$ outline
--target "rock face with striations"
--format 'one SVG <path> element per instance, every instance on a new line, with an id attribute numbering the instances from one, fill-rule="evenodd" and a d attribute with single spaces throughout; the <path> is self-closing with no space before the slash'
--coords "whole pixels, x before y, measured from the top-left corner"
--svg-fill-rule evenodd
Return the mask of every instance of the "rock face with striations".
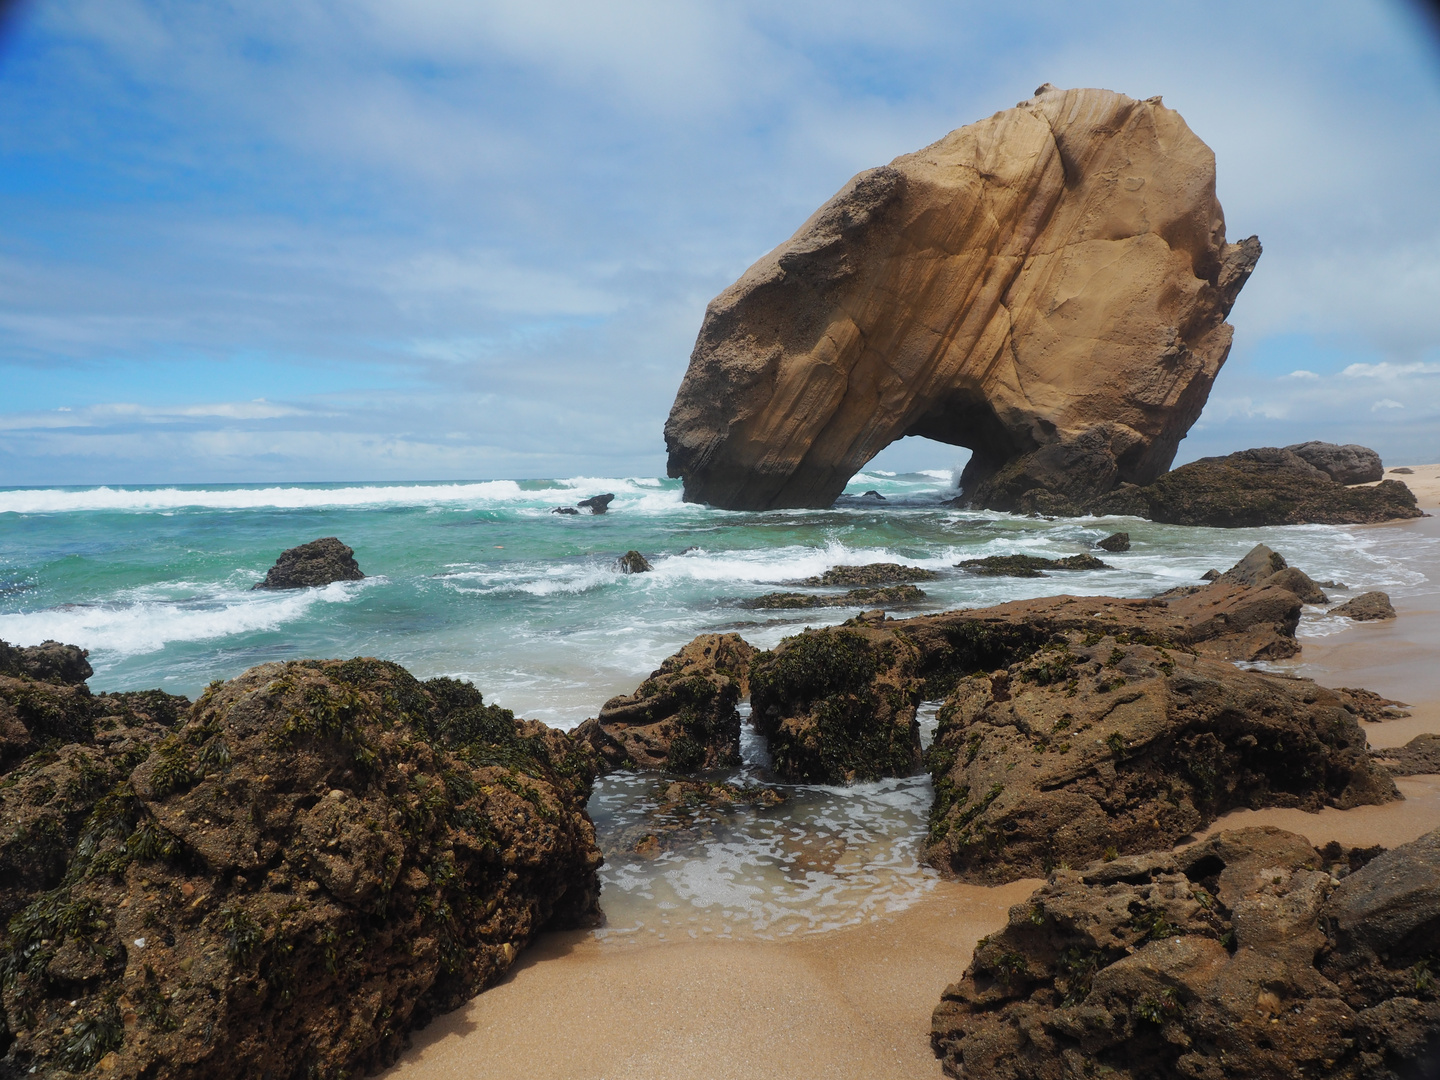
<path id="1" fill-rule="evenodd" d="M 854 178 L 789 240 L 762 258 L 710 305 L 665 430 L 671 476 L 684 477 L 686 499 L 732 509 L 829 506 L 863 463 L 902 435 L 923 436 L 974 450 L 962 484 L 997 507 L 1035 487 L 1083 500 L 1121 483 L 1147 484 L 1167 468 L 1228 353 L 1233 330 L 1224 320 L 1261 253 L 1258 239 L 1226 243 L 1212 151 L 1158 97 L 1141 101 L 1100 89 L 1059 90 L 1047 84 L 1027 101 Z"/>
<path id="2" fill-rule="evenodd" d="M 324 586 L 337 581 L 361 580 L 365 576 L 354 559 L 354 551 L 335 537 L 326 537 L 288 550 L 282 553 L 263 581 L 255 585 L 253 589 L 287 589 Z"/>

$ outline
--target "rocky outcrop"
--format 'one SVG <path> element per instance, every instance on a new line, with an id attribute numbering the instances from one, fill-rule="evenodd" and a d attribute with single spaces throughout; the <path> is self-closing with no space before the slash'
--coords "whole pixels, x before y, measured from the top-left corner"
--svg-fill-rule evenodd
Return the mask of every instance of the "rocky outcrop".
<path id="1" fill-rule="evenodd" d="M 262 582 L 256 584 L 253 589 L 288 589 L 323 586 L 334 582 L 362 580 L 365 576 L 354 558 L 354 551 L 335 537 L 327 537 L 287 550 L 281 554 Z"/>
<path id="2" fill-rule="evenodd" d="M 645 573 L 653 571 L 653 567 L 641 552 L 633 549 L 628 551 L 616 561 L 616 569 L 623 574 Z"/>
<path id="3" fill-rule="evenodd" d="M 73 685 L 83 683 L 94 673 L 87 659 L 88 650 L 46 639 L 40 646 L 16 647 L 0 640 L 0 676 L 29 678 L 45 682 Z"/>
<path id="4" fill-rule="evenodd" d="M 788 241 L 765 256 L 710 304 L 665 430 L 671 476 L 683 476 L 686 499 L 732 509 L 829 506 L 863 463 L 901 436 L 918 435 L 974 450 L 962 484 L 987 504 L 1006 509 L 1032 487 L 1086 499 L 1124 482 L 1147 484 L 1168 467 L 1179 441 L 1199 414 L 1232 341 L 1226 316 L 1261 253 L 1258 239 L 1226 243 L 1211 151 L 1157 98 L 1139 101 L 1105 90 L 1059 90 L 1047 84 L 1027 101 L 853 179 Z"/>
<path id="5" fill-rule="evenodd" d="M 1055 559 L 1019 554 L 995 556 L 965 560 L 955 565 L 969 573 L 981 576 L 1039 577 L 1047 576 L 1046 571 L 1084 571 L 1109 568 L 1107 564 L 1092 555 L 1083 553 Z"/>
<path id="6" fill-rule="evenodd" d="M 1190 1080 L 1213 1077 L 1265 1077 L 1280 1080 L 1383 1080 L 1436 1075 L 1440 1009 L 1432 967 L 1440 935 L 1440 836 L 1434 833 L 1365 862 L 1368 852 L 1315 851 L 1303 838 L 1274 828 L 1228 831 L 1176 852 L 1160 851 L 1055 873 L 1027 902 L 1012 908 L 1005 929 L 979 943 L 964 978 L 947 989 L 932 1018 L 932 1043 L 947 1076 L 993 1080 L 1054 1080 L 1103 1075 L 1122 1080 Z"/>
<path id="7" fill-rule="evenodd" d="M 1344 616 L 1356 621 L 1375 621 L 1393 619 L 1397 617 L 1388 595 L 1382 591 L 1369 591 L 1329 610 L 1328 614 Z"/>
<path id="8" fill-rule="evenodd" d="M 590 497 L 575 504 L 581 508 L 588 509 L 593 515 L 602 515 L 607 513 L 609 505 L 614 499 L 616 495 L 607 493 Z"/>
<path id="9" fill-rule="evenodd" d="M 1440 774 L 1440 733 L 1422 733 L 1402 746 L 1370 751 L 1373 759 L 1392 776 L 1408 776 L 1426 774 Z"/>
<path id="10" fill-rule="evenodd" d="M 1302 571 L 1288 565 L 1283 556 L 1260 543 L 1235 565 L 1217 578 L 1221 583 L 1251 586 L 1276 586 L 1294 594 L 1306 604 L 1328 604 L 1328 599 L 1318 584 Z"/>
<path id="11" fill-rule="evenodd" d="M 1146 600 L 1059 596 L 898 620 L 870 611 L 838 627 L 808 630 L 755 657 L 751 670 L 752 723 L 768 739 L 776 773 L 789 780 L 838 782 L 906 774 L 916 768 L 920 746 L 914 712 L 920 701 L 943 697 L 965 676 L 998 670 L 1029 657 L 1053 638 L 1073 633 L 1156 643 L 1221 660 L 1283 659 L 1298 652 L 1294 634 L 1302 610 L 1298 597 L 1283 588 L 1223 585 L 1179 591 L 1176 595 Z"/>
<path id="12" fill-rule="evenodd" d="M 598 717 L 587 720 L 571 733 L 578 740 L 589 744 L 609 768 L 643 768 L 685 773 L 728 767 L 739 762 L 740 719 L 736 705 L 749 691 L 748 669 L 755 650 L 737 634 L 702 634 L 666 660 L 630 695 L 615 696 L 605 703 Z"/>
<path id="13" fill-rule="evenodd" d="M 1070 631 L 1017 664 L 962 680 L 939 711 L 935 738 L 926 756 L 937 789 L 925 858 L 947 875 L 970 881 L 999 882 L 1044 875 L 1062 862 L 1077 866 L 1106 854 L 1133 853 L 1173 844 L 1235 807 L 1350 807 L 1399 797 L 1388 775 L 1368 759 L 1364 735 L 1340 696 L 1312 683 L 1239 670 L 1230 664 L 1115 635 Z"/>
<path id="14" fill-rule="evenodd" d="M 836 566 L 817 576 L 805 579 L 800 584 L 810 586 L 863 586 L 872 587 L 935 580 L 939 575 L 934 571 L 923 568 L 891 563 L 875 563 L 860 565 Z"/>
<path id="15" fill-rule="evenodd" d="M 1423 516 L 1413 493 L 1400 481 L 1386 480 L 1372 487 L 1347 487 L 1289 450 L 1262 448 L 1237 452 L 1226 457 L 1204 458 L 1172 470 L 1147 487 L 1114 495 L 1138 502 L 1138 506 L 1114 508 L 1103 500 L 1090 505 L 1097 512 L 1139 513 L 1161 523 L 1232 528 L 1298 524 L 1359 524 Z"/>
<path id="16" fill-rule="evenodd" d="M 1130 550 L 1130 533 L 1121 531 L 1114 533 L 1096 542 L 1095 547 L 1114 553 L 1124 552 Z"/>
<path id="17" fill-rule="evenodd" d="M 588 920 L 596 911 L 600 856 L 585 809 L 594 760 L 563 734 L 486 704 L 473 686 L 445 678 L 419 683 L 393 663 L 363 659 L 267 664 L 210 689 L 182 720 L 166 714 L 177 703 L 159 692 L 126 699 L 137 706 L 126 716 L 98 706 L 66 741 L 11 765 L 0 784 L 2 912 L 0 1074 L 71 1071 L 155 1080 L 358 1075 L 395 1059 L 407 1031 L 497 981 L 538 929 Z M 53 695 L 57 710 L 72 709 L 84 688 L 27 684 L 25 693 Z"/>
<path id="18" fill-rule="evenodd" d="M 1317 441 L 1312 441 L 1284 447 L 1309 464 L 1325 473 L 1334 481 L 1347 485 L 1376 482 L 1382 479 L 1384 474 L 1383 464 L 1379 455 L 1373 450 L 1357 444 L 1340 445 Z"/>
<path id="19" fill-rule="evenodd" d="M 918 603 L 926 599 L 926 593 L 912 584 L 853 588 L 843 594 L 828 594 L 785 592 L 777 592 L 739 601 L 742 607 L 761 610 L 837 607 L 871 607 L 875 605 L 904 605 Z"/>

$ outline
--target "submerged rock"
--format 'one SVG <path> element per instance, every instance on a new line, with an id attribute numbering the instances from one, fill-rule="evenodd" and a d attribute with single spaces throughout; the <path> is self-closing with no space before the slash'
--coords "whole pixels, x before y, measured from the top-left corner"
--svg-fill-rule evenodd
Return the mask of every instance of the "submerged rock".
<path id="1" fill-rule="evenodd" d="M 710 304 L 665 429 L 670 475 L 684 477 L 685 499 L 732 509 L 829 506 L 863 464 L 895 439 L 914 434 L 974 449 L 961 486 L 995 493 L 980 500 L 1005 510 L 1027 490 L 1041 487 L 1070 498 L 1094 497 L 1123 481 L 1146 484 L 1169 466 L 1179 441 L 1198 416 L 1229 349 L 1233 330 L 1224 320 L 1261 253 L 1257 238 L 1226 244 L 1211 152 L 1158 97 L 1140 101 L 1101 89 L 1061 90 L 1046 84 L 1032 98 L 852 180 L 798 230 Z"/>
<path id="2" fill-rule="evenodd" d="M 551 513 L 563 515 L 579 515 L 579 510 L 574 507 L 564 506 L 552 508 Z"/>
<path id="3" fill-rule="evenodd" d="M 1109 552 L 1124 552 L 1130 550 L 1130 537 L 1128 532 L 1116 532 L 1096 542 L 1096 547 Z"/>
<path id="4" fill-rule="evenodd" d="M 615 494 L 601 494 L 583 500 L 576 504 L 580 508 L 588 509 L 593 515 L 602 515 L 606 513 L 610 504 L 615 498 Z"/>
<path id="5" fill-rule="evenodd" d="M 1046 571 L 1066 570 L 1071 571 L 1084 571 L 1111 568 L 1093 555 L 1082 553 L 1057 559 L 1018 554 L 995 556 L 965 560 L 955 565 L 969 573 L 984 576 L 1042 577 Z"/>
<path id="6" fill-rule="evenodd" d="M 645 573 L 653 571 L 653 567 L 645 557 L 639 551 L 631 549 L 617 560 L 616 569 L 625 574 Z"/>
<path id="7" fill-rule="evenodd" d="M 594 766 L 567 736 L 489 705 L 471 685 L 441 678 L 421 684 L 394 663 L 360 659 L 267 664 L 211 687 L 187 715 L 175 716 L 181 702 L 161 693 L 87 696 L 83 688 L 26 684 L 24 693 L 49 695 L 71 734 L 8 767 L 0 787 L 0 819 L 5 822 L 0 883 L 5 1034 L 0 1074 L 96 1070 L 117 1077 L 295 1078 L 360 1073 L 394 1061 L 409 1031 L 497 981 L 538 929 L 582 923 L 595 915 L 600 857 L 584 807 Z"/>
<path id="8" fill-rule="evenodd" d="M 932 1018 L 932 1044 L 947 1076 L 993 1080 L 1048 1080 L 1105 1075 L 1120 1080 L 1244 1077 L 1308 1080 L 1388 1080 L 1435 1075 L 1440 1006 L 1431 969 L 1440 935 L 1440 832 L 1367 860 L 1368 852 L 1315 851 L 1302 837 L 1271 828 L 1228 831 L 1175 852 L 1159 851 L 1056 873 L 1024 903 L 1013 907 L 1004 930 L 981 941 L 962 980 L 947 988 Z"/>
<path id="9" fill-rule="evenodd" d="M 736 704 L 749 692 L 748 669 L 755 650 L 737 634 L 706 634 L 698 637 L 663 662 L 631 695 L 616 696 L 605 703 L 598 717 L 587 720 L 571 733 L 578 740 L 589 744 L 609 768 L 650 768 L 685 773 L 728 767 L 739 762 L 740 719 Z"/>
<path id="10" fill-rule="evenodd" d="M 1397 617 L 1388 595 L 1384 591 L 1370 591 L 1362 594 L 1329 610 L 1328 614 L 1344 616 L 1356 621 L 1373 621 L 1393 619 Z"/>
<path id="11" fill-rule="evenodd" d="M 606 844 L 648 860 L 670 851 L 693 851 L 697 844 L 727 840 L 726 828 L 735 812 L 744 809 L 770 809 L 784 804 L 787 796 L 773 788 L 711 781 L 683 780 L 670 782 L 653 805 L 642 804 L 643 815 L 610 836 Z"/>
<path id="12" fill-rule="evenodd" d="M 916 603 L 926 598 L 926 593 L 912 584 L 854 588 L 842 595 L 787 592 L 772 593 L 740 601 L 740 606 L 755 609 L 777 609 L 843 607 L 861 607 L 871 604 L 905 604 Z"/>
<path id="13" fill-rule="evenodd" d="M 1061 863 L 1080 865 L 1106 853 L 1132 853 L 1169 845 L 1238 807 L 1346 808 L 1398 798 L 1394 784 L 1366 755 L 1364 734 L 1339 696 L 1308 681 L 1275 678 L 1124 636 L 1070 631 L 1017 664 L 961 681 L 940 710 L 935 738 L 926 757 L 937 788 L 925 858 L 947 875 L 971 881 L 998 882 L 1043 875 Z"/>
<path id="14" fill-rule="evenodd" d="M 1323 472 L 1339 483 L 1348 485 L 1374 482 L 1383 479 L 1384 470 L 1381 458 L 1374 450 L 1357 444 L 1340 445 L 1317 441 L 1289 445 L 1284 448 Z"/>
<path id="15" fill-rule="evenodd" d="M 354 551 L 335 537 L 327 537 L 287 550 L 281 554 L 262 582 L 256 584 L 253 589 L 287 589 L 324 586 L 334 582 L 362 580 L 365 576 L 354 559 Z"/>
<path id="16" fill-rule="evenodd" d="M 830 568 L 820 575 L 805 579 L 799 583 L 809 586 L 877 586 L 933 580 L 939 576 L 936 572 L 928 569 L 892 563 L 873 563 L 873 564 L 839 566 Z"/>

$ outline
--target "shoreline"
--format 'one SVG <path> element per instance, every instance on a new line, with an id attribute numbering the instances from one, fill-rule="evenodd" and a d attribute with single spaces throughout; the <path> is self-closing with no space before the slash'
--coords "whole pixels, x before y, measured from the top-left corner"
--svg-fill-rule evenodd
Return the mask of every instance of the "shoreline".
<path id="1" fill-rule="evenodd" d="M 835 1078 L 940 1077 L 940 1068 L 929 1047 L 929 1018 L 946 985 L 959 979 L 979 938 L 1003 927 L 1009 907 L 1026 899 L 1041 882 L 1023 880 L 992 888 L 941 881 L 924 897 L 905 909 L 863 925 L 774 941 L 750 940 L 675 942 L 597 940 L 589 931 L 540 934 L 501 983 L 413 1034 L 411 1046 L 385 1075 L 390 1080 L 486 1079 L 661 1080 L 791 1077 L 798 1071 Z M 1408 703 L 1411 717 L 1363 725 L 1370 746 L 1398 746 L 1423 731 L 1440 732 L 1440 673 L 1431 660 L 1440 648 L 1440 547 L 1426 561 L 1426 582 L 1417 592 L 1393 599 L 1399 618 L 1303 638 L 1300 657 L 1268 668 L 1334 686 L 1359 686 Z M 1240 810 L 1223 816 L 1202 834 L 1253 825 L 1272 825 L 1305 835 L 1313 843 L 1395 847 L 1440 826 L 1440 775 L 1397 779 L 1403 800 L 1344 811 Z M 1405 479 L 1429 514 L 1440 512 L 1440 466 L 1419 466 Z M 1363 527 L 1400 528 L 1440 541 L 1440 516 Z"/>

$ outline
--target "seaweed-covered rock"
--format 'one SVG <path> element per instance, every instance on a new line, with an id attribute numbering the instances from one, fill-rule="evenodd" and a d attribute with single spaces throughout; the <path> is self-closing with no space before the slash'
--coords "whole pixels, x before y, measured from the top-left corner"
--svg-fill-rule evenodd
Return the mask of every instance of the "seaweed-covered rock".
<path id="1" fill-rule="evenodd" d="M 1026 902 L 1011 909 L 1005 930 L 981 941 L 962 980 L 946 989 L 932 1019 L 932 1044 L 948 1076 L 994 1080 L 1060 1080 L 1103 1075 L 1123 1080 L 1265 1077 L 1280 1080 L 1383 1080 L 1435 1075 L 1440 1006 L 1431 969 L 1440 939 L 1440 836 L 1435 833 L 1367 861 L 1370 852 L 1317 851 L 1297 835 L 1270 828 L 1224 832 L 1178 851 L 1159 851 L 1056 873 Z"/>
<path id="2" fill-rule="evenodd" d="M 74 645 L 65 645 L 53 640 L 46 640 L 40 646 L 17 647 L 0 640 L 0 676 L 26 677 L 45 682 L 74 685 L 84 682 L 94 673 L 87 659 L 89 651 Z"/>
<path id="3" fill-rule="evenodd" d="M 732 839 L 731 824 L 737 812 L 766 810 L 785 804 L 786 796 L 772 787 L 701 780 L 675 780 L 666 785 L 654 798 L 641 798 L 623 825 L 605 837 L 606 849 L 649 860 L 673 850 L 694 850 L 697 845 L 712 842 L 725 842 Z"/>
<path id="4" fill-rule="evenodd" d="M 1204 458 L 1168 472 L 1140 492 L 1147 505 L 1147 516 L 1162 523 L 1233 528 L 1311 523 L 1324 524 L 1359 524 L 1423 516 L 1413 493 L 1400 481 L 1385 480 L 1373 487 L 1347 487 L 1287 449 L 1260 448 L 1237 452 L 1225 457 Z"/>
<path id="5" fill-rule="evenodd" d="M 1062 863 L 1079 865 L 1105 854 L 1138 852 L 1174 843 L 1234 807 L 1350 807 L 1398 798 L 1390 777 L 1370 761 L 1358 722 L 1337 695 L 1306 680 L 1281 679 L 1237 669 L 1230 664 L 1108 634 L 1071 632 L 1008 668 L 962 680 L 943 705 L 927 760 L 937 788 L 925 858 L 944 873 L 967 880 L 997 882 L 1042 875 Z"/>
<path id="6" fill-rule="evenodd" d="M 1311 441 L 1292 445 L 1283 448 L 1330 476 L 1336 482 L 1348 485 L 1374 482 L 1383 479 L 1384 472 L 1382 460 L 1374 450 L 1357 444 L 1340 445 L 1318 441 Z"/>
<path id="7" fill-rule="evenodd" d="M 1021 554 L 1002 555 L 964 560 L 955 565 L 969 573 L 981 576 L 1044 577 L 1047 571 L 1083 571 L 1110 568 L 1102 561 L 1087 552 L 1055 559 Z"/>
<path id="8" fill-rule="evenodd" d="M 785 779 L 806 782 L 845 783 L 913 773 L 920 767 L 919 727 L 916 718 L 920 687 L 916 677 L 921 650 L 898 634 L 854 620 L 845 627 L 811 631 L 783 640 L 774 650 L 756 655 L 750 673 L 752 723 L 767 739 L 774 770 Z"/>
<path id="9" fill-rule="evenodd" d="M 872 564 L 836 566 L 817 576 L 805 579 L 799 583 L 808 586 L 881 586 L 935 580 L 939 575 L 934 571 L 924 568 L 891 563 L 876 563 Z"/>
<path id="10" fill-rule="evenodd" d="M 281 554 L 262 582 L 256 584 L 253 589 L 288 589 L 323 586 L 334 582 L 362 580 L 365 576 L 354 559 L 354 551 L 335 537 L 327 537 L 287 550 Z"/>
<path id="11" fill-rule="evenodd" d="M 4 822 L 28 813 L 30 851 L 44 850 L 27 895 L 6 897 L 16 910 L 0 940 L 0 993 L 5 1021 L 0 1074 L 100 1070 L 115 1077 L 218 1078 L 356 1075 L 395 1059 L 407 1031 L 494 983 L 539 928 L 587 920 L 597 911 L 599 854 L 585 809 L 594 760 L 563 734 L 484 703 L 475 687 L 446 678 L 421 684 L 395 664 L 360 659 L 267 664 L 209 688 L 184 721 L 168 729 L 141 718 L 109 730 L 97 720 L 92 738 L 33 754 L 9 772 L 0 788 Z"/>
<path id="12" fill-rule="evenodd" d="M 740 601 L 740 606 L 753 609 L 773 609 L 847 607 L 863 607 L 874 604 L 912 604 L 926 599 L 926 593 L 914 585 L 903 584 L 874 587 L 862 587 L 850 589 L 845 594 L 830 594 L 787 592 L 770 593 Z"/>
<path id="13" fill-rule="evenodd" d="M 1393 619 L 1397 617 L 1388 595 L 1382 591 L 1370 591 L 1362 594 L 1331 609 L 1327 614 L 1344 616 L 1356 621 L 1373 621 Z"/>
<path id="14" fill-rule="evenodd" d="M 1114 533 L 1096 542 L 1095 547 L 1114 553 L 1123 552 L 1130 550 L 1131 543 L 1129 532 L 1121 532 Z"/>
<path id="15" fill-rule="evenodd" d="M 589 744 L 609 768 L 658 768 L 683 773 L 727 767 L 739 761 L 740 721 L 736 703 L 749 692 L 748 669 L 755 650 L 737 634 L 702 634 L 666 660 L 630 695 L 617 696 L 606 702 L 597 718 L 589 719 L 574 730 L 574 737 Z"/>
<path id="16" fill-rule="evenodd" d="M 653 567 L 643 554 L 637 550 L 631 549 L 617 560 L 616 569 L 620 572 L 626 574 L 644 573 L 653 571 Z"/>

